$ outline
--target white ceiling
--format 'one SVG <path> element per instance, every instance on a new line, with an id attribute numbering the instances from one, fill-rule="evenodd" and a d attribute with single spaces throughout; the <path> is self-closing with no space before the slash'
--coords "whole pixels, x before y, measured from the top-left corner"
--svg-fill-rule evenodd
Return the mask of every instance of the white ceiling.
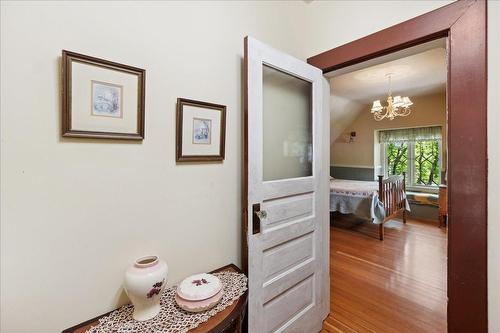
<path id="1" fill-rule="evenodd" d="M 447 74 L 445 41 L 441 39 L 420 45 L 345 68 L 326 74 L 330 78 L 331 94 L 330 104 L 331 110 L 331 140 L 334 141 L 357 117 L 363 111 L 368 111 L 373 100 L 379 99 L 384 103 L 387 98 L 389 86 L 387 74 L 391 72 L 392 88 L 393 96 L 400 95 L 412 97 L 420 95 L 425 95 L 445 91 Z"/>
<path id="2" fill-rule="evenodd" d="M 365 104 L 370 103 L 375 99 L 385 100 L 388 92 L 389 86 L 387 74 L 391 73 L 392 87 L 393 95 L 404 95 L 413 96 L 433 93 L 445 90 L 446 76 L 447 76 L 445 50 L 444 48 L 439 47 L 413 55 L 333 77 L 330 81 L 333 95 Z"/>

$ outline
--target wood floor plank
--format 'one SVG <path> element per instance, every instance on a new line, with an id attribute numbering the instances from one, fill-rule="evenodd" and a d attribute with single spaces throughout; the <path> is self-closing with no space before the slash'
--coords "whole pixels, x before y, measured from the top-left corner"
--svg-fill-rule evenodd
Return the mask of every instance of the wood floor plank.
<path id="1" fill-rule="evenodd" d="M 325 320 L 325 325 L 330 325 L 337 331 L 339 331 L 345 333 L 359 333 L 359 332 L 340 321 L 336 318 L 332 317 L 330 317 L 330 322 L 334 323 L 332 324 L 330 324 L 326 321 Z"/>
<path id="2" fill-rule="evenodd" d="M 446 332 L 446 317 L 447 295 L 446 289 L 447 251 L 447 238 L 446 229 L 441 229 L 435 224 L 410 219 L 406 224 L 394 219 L 386 224 L 385 240 L 379 242 L 377 226 L 361 221 L 351 216 L 333 216 L 330 237 L 331 311 L 324 323 L 323 329 L 327 332 L 364 333 L 387 333 L 414 332 L 439 333 Z"/>

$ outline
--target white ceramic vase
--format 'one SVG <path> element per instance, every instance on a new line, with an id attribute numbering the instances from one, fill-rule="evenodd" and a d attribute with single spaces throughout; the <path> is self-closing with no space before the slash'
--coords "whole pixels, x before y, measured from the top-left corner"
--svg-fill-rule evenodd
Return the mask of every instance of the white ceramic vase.
<path id="1" fill-rule="evenodd" d="M 160 296 L 165 287 L 167 281 L 168 269 L 167 264 L 157 256 L 147 256 L 136 259 L 135 263 L 126 270 L 124 286 L 128 296 L 134 306 L 133 316 L 134 320 L 143 321 L 154 318 L 160 311 Z"/>

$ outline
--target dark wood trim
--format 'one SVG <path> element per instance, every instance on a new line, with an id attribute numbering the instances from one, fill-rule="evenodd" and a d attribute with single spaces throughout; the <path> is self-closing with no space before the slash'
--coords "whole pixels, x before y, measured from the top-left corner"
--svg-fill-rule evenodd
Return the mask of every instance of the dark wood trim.
<path id="1" fill-rule="evenodd" d="M 204 162 L 223 161 L 225 157 L 225 144 L 226 122 L 226 106 L 217 104 L 182 98 L 177 98 L 176 117 L 176 162 Z M 195 107 L 212 109 L 221 112 L 220 140 L 219 155 L 183 155 L 182 152 L 183 108 L 186 105 Z"/>
<path id="2" fill-rule="evenodd" d="M 486 33 L 487 3 L 479 0 L 451 26 L 449 42 L 448 119 L 448 199 L 449 203 L 448 288 L 449 303 L 448 308 L 448 332 L 487 332 L 487 324 L 487 56 Z"/>
<path id="3" fill-rule="evenodd" d="M 324 73 L 358 63 L 426 42 L 439 38 L 447 36 L 451 26 L 466 12 L 469 7 L 476 2 L 473 0 L 463 0 L 435 10 L 351 42 L 308 58 L 308 63 L 323 70 Z"/>
<path id="4" fill-rule="evenodd" d="M 145 70 L 140 68 L 135 67 L 70 51 L 62 50 L 62 137 L 90 138 L 115 139 L 132 140 L 143 140 L 145 131 Z M 72 128 L 72 108 L 71 104 L 72 88 L 72 62 L 82 63 L 95 66 L 110 70 L 119 71 L 127 74 L 136 75 L 138 79 L 137 118 L 137 133 L 132 133 L 105 132 L 99 131 L 88 131 L 76 130 Z"/>
<path id="5" fill-rule="evenodd" d="M 238 316 L 244 316 L 247 303 L 248 299 L 248 291 L 246 291 L 238 300 L 235 306 L 229 314 L 214 327 L 206 332 L 215 333 L 226 332 L 226 329 L 232 325 L 234 321 L 239 319 L 243 320 Z M 91 327 L 90 325 L 94 326 L 98 323 L 99 319 L 106 316 L 117 310 L 113 310 L 106 313 L 86 321 L 67 329 L 63 330 L 62 333 L 71 333 L 84 332 Z M 232 263 L 217 269 L 210 273 L 216 273 L 226 271 L 234 272 L 243 273 L 241 269 Z M 194 329 L 194 332 L 200 331 L 204 328 L 199 326 L 198 328 Z"/>
<path id="6" fill-rule="evenodd" d="M 487 3 L 483 0 L 462 0 L 352 42 L 309 58 L 308 62 L 327 72 L 367 60 L 441 37 L 448 37 L 448 61 L 449 67 L 447 88 L 448 100 L 448 179 L 449 231 L 448 254 L 448 332 L 487 332 L 487 122 L 487 47 L 486 43 L 487 25 Z"/>

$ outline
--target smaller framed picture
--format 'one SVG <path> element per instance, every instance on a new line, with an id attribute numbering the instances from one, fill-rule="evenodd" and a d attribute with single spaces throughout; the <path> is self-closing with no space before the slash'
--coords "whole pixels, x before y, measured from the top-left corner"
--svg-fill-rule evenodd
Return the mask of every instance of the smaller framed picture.
<path id="1" fill-rule="evenodd" d="M 116 139 L 141 140 L 144 138 L 144 110 L 145 88 L 145 71 L 146 70 L 64 50 L 62 50 L 63 92 L 62 96 L 63 100 L 62 133 L 63 137 L 78 137 Z"/>
<path id="2" fill-rule="evenodd" d="M 177 98 L 176 131 L 176 162 L 196 162 L 219 161 L 224 160 L 225 154 L 225 136 L 226 114 L 226 107 L 227 106 L 181 98 Z"/>

